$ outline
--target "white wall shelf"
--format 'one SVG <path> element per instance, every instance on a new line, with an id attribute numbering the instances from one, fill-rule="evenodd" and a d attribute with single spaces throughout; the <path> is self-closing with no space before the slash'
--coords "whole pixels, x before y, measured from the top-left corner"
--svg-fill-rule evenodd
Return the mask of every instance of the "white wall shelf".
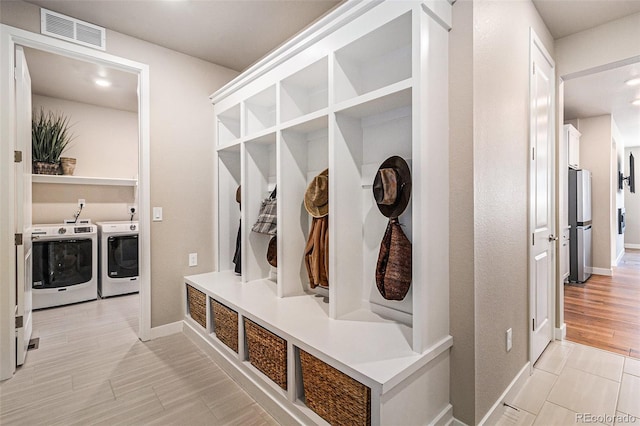
<path id="1" fill-rule="evenodd" d="M 296 40 L 290 53 L 280 49 L 277 54 L 210 97 L 215 101 L 217 182 L 215 198 L 217 250 L 217 272 L 186 277 L 185 281 L 288 342 L 288 373 L 299 375 L 299 348 L 371 388 L 372 425 L 407 423 L 417 424 L 446 423 L 452 419 L 447 391 L 435 396 L 431 389 L 447 389 L 449 378 L 449 337 L 448 206 L 447 190 L 448 134 L 447 98 L 448 36 L 451 4 L 446 0 L 437 0 L 432 5 L 421 1 L 344 4 L 310 31 L 308 40 Z M 379 165 L 393 154 L 404 158 L 412 169 L 413 189 L 410 203 L 399 219 L 407 236 L 413 243 L 411 288 L 403 301 L 388 301 L 381 296 L 375 281 L 376 260 L 388 219 L 379 212 L 370 189 Z M 316 175 L 329 169 L 329 289 L 311 290 L 303 255 L 313 221 L 304 207 L 304 192 Z M 265 260 L 269 237 L 251 232 L 263 200 L 277 185 L 278 265 L 276 272 Z M 287 382 L 294 388 L 285 394 L 271 385 L 259 387 L 286 411 L 299 413 L 304 423 L 318 423 L 318 417 L 305 408 L 301 382 L 297 376 Z M 230 359 L 235 369 L 259 382 L 269 380 L 247 364 L 241 340 L 239 353 Z M 233 273 L 233 258 L 239 221 L 241 220 L 242 275 Z M 220 344 L 210 330 L 201 330 L 184 320 L 216 349 Z M 242 212 L 235 201 L 235 190 L 241 184 Z M 241 320 L 238 338 L 243 339 Z"/>
<path id="2" fill-rule="evenodd" d="M 137 186 L 137 179 L 118 178 L 96 177 L 73 176 L 63 175 L 54 175 L 32 174 L 32 183 L 66 184 L 87 185 L 118 186 L 129 186 L 133 187 Z"/>

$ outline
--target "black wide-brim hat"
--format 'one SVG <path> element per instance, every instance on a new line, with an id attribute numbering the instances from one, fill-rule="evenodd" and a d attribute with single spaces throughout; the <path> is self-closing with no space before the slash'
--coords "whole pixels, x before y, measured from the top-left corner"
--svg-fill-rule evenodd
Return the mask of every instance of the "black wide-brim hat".
<path id="1" fill-rule="evenodd" d="M 373 181 L 373 195 L 379 210 L 385 216 L 389 218 L 396 218 L 402 214 L 406 208 L 410 200 L 412 184 L 411 177 L 411 172 L 407 163 L 402 157 L 397 156 L 393 156 L 386 159 L 380 166 Z"/>

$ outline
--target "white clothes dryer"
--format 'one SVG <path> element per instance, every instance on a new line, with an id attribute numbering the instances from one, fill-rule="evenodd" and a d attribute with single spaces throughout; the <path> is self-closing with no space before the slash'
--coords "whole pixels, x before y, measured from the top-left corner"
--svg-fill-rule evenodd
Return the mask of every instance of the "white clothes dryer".
<path id="1" fill-rule="evenodd" d="M 32 295 L 33 309 L 37 309 L 63 305 L 97 299 L 97 284 L 98 280 L 97 259 L 97 227 L 89 222 L 76 224 L 34 225 L 32 233 Z"/>
<path id="2" fill-rule="evenodd" d="M 98 290 L 101 298 L 139 292 L 139 266 L 138 221 L 120 221 L 118 222 L 98 222 L 100 260 Z"/>

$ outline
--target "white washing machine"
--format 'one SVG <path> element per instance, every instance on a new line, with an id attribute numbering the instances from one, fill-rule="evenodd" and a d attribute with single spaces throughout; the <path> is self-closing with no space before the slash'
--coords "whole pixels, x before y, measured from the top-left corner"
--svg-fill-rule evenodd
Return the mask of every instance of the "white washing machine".
<path id="1" fill-rule="evenodd" d="M 33 309 L 37 309 L 63 305 L 97 299 L 98 268 L 97 229 L 89 220 L 82 223 L 71 224 L 34 225 L 32 235 L 32 293 Z"/>
<path id="2" fill-rule="evenodd" d="M 138 221 L 121 221 L 119 222 L 98 222 L 100 260 L 98 289 L 101 297 L 105 297 L 138 292 L 139 288 L 139 266 Z"/>

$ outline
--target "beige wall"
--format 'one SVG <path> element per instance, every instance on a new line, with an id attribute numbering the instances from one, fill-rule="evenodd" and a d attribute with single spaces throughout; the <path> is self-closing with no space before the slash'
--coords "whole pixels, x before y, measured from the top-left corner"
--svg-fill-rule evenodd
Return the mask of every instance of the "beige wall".
<path id="1" fill-rule="evenodd" d="M 612 207 L 611 203 L 612 191 L 612 166 L 611 115 L 579 119 L 577 127 L 581 134 L 580 143 L 580 167 L 592 172 L 592 259 L 594 268 L 611 269 L 611 223 Z"/>
<path id="2" fill-rule="evenodd" d="M 453 8 L 453 28 L 450 34 L 449 57 L 449 115 L 452 121 L 449 134 L 450 192 L 449 204 L 450 214 L 450 332 L 454 339 L 454 344 L 451 350 L 450 395 L 454 417 L 467 424 L 474 424 L 475 412 L 475 389 L 472 381 L 475 376 L 475 341 L 474 258 L 474 189 L 473 122 L 473 10 L 472 3 L 468 1 L 458 1 Z"/>
<path id="3" fill-rule="evenodd" d="M 101 107 L 93 105 L 37 95 L 33 95 L 32 100 L 34 111 L 40 110 L 58 112 L 63 112 L 68 118 L 74 138 L 69 147 L 63 154 L 64 157 L 73 157 L 77 159 L 74 175 L 79 176 L 124 178 L 136 178 L 138 174 L 138 118 L 137 113 Z"/>
<path id="4" fill-rule="evenodd" d="M 150 69 L 150 133 L 151 205 L 163 207 L 164 218 L 163 222 L 151 222 L 151 295 L 152 327 L 180 320 L 184 314 L 182 303 L 183 275 L 211 271 L 214 257 L 212 240 L 213 226 L 212 213 L 213 171 L 212 167 L 214 127 L 208 95 L 236 76 L 237 72 L 134 38 L 107 30 L 107 52 L 122 57 L 148 64 Z M 1 23 L 39 33 L 39 7 L 19 1 L 1 1 L 0 6 Z M 187 267 L 189 252 L 198 252 L 198 267 Z"/>
<path id="5" fill-rule="evenodd" d="M 635 163 L 635 168 L 636 178 L 635 176 L 636 189 L 636 193 L 631 193 L 627 184 L 625 183 L 624 191 L 626 215 L 626 228 L 624 236 L 625 245 L 634 245 L 630 248 L 640 248 L 640 176 L 637 174 L 640 173 L 640 147 L 625 148 L 624 163 L 624 176 L 629 176 L 629 154 L 633 152 Z"/>
<path id="6" fill-rule="evenodd" d="M 628 59 L 640 55 L 640 13 L 638 13 L 556 40 L 555 44 L 557 75 L 561 76 Z"/>
<path id="7" fill-rule="evenodd" d="M 475 361 L 476 423 L 484 416 L 528 360 L 528 247 L 527 240 L 528 218 L 527 200 L 528 186 L 529 114 L 529 30 L 531 26 L 553 57 L 554 49 L 553 40 L 531 1 L 482 1 L 474 1 L 473 86 L 474 171 L 475 275 Z M 513 328 L 513 349 L 507 353 L 505 346 L 505 333 L 508 328 Z"/>

